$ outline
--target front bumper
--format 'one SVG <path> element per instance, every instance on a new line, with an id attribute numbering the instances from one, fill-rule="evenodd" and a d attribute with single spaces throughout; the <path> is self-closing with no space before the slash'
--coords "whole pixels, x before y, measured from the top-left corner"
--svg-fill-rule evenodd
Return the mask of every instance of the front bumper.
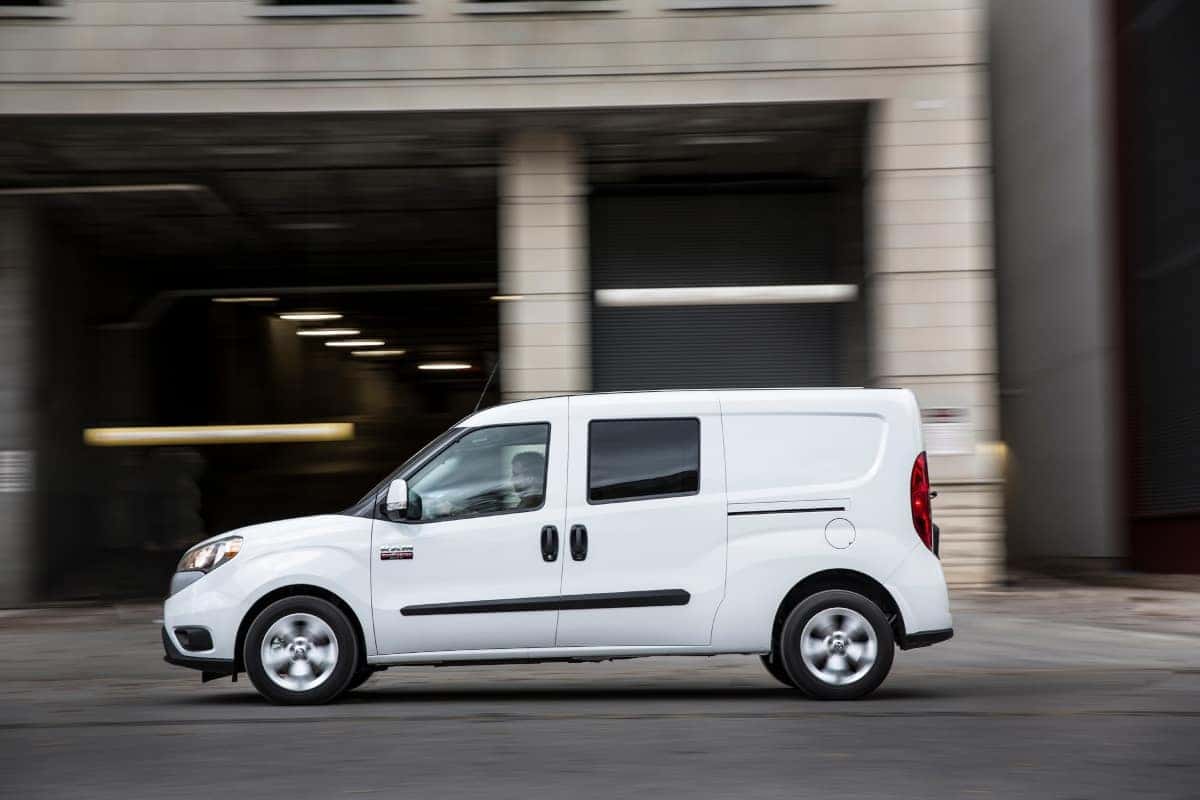
<path id="1" fill-rule="evenodd" d="M 237 669 L 234 659 L 205 658 L 185 654 L 174 645 L 164 624 L 161 630 L 162 639 L 165 652 L 164 661 L 170 664 L 202 671 L 202 680 L 207 681 L 226 676 L 233 676 L 236 681 Z"/>

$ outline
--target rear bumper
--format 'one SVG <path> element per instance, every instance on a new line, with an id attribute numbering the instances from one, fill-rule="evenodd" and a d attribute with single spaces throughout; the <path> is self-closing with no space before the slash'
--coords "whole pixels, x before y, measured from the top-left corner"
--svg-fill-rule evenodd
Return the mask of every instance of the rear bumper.
<path id="1" fill-rule="evenodd" d="M 910 634 L 902 633 L 897 637 L 897 644 L 901 650 L 909 650 L 933 645 L 948 640 L 953 637 L 953 628 L 947 628 L 938 630 L 922 631 Z"/>
<path id="2" fill-rule="evenodd" d="M 236 663 L 231 659 L 224 659 L 197 657 L 183 653 L 174 645 L 164 624 L 161 630 L 162 639 L 165 652 L 164 661 L 172 665 L 185 667 L 202 671 L 204 680 L 237 674 Z"/>

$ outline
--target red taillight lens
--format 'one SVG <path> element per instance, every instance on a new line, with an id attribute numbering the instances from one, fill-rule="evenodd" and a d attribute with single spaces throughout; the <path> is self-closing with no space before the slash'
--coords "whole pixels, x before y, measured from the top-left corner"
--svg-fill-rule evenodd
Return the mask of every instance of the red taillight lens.
<path id="1" fill-rule="evenodd" d="M 932 553 L 935 549 L 932 517 L 930 501 L 930 486 L 926 453 L 922 451 L 915 460 L 912 469 L 910 481 L 910 496 L 913 525 L 920 539 Z"/>

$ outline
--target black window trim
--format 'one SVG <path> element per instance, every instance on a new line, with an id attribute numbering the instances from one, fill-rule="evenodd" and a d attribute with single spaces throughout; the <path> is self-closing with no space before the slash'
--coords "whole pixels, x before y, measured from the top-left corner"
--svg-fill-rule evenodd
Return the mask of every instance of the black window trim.
<path id="1" fill-rule="evenodd" d="M 702 473 L 702 459 L 703 425 L 700 417 L 693 415 L 685 416 L 640 417 L 599 417 L 588 420 L 587 461 L 585 479 L 585 499 L 588 505 L 602 505 L 694 496 L 700 493 Z M 618 498 L 603 500 L 591 500 L 592 427 L 595 422 L 654 422 L 656 421 L 695 421 L 697 437 L 697 487 L 695 491 L 665 493 L 626 498 Z"/>
<path id="2" fill-rule="evenodd" d="M 546 455 L 543 467 L 543 488 L 542 501 L 537 507 L 511 509 L 504 511 L 468 514 L 431 520 L 404 520 L 402 524 L 422 525 L 501 516 L 539 511 L 545 507 L 548 492 L 551 436 L 553 427 L 549 420 L 533 420 L 523 422 L 503 423 L 463 428 L 461 433 L 448 441 L 444 445 L 421 462 L 397 477 L 403 477 L 406 481 L 432 461 L 467 436 L 476 432 L 500 428 L 536 425 L 544 425 L 546 429 Z M 375 518 L 388 521 L 379 511 L 379 497 L 375 504 Z M 386 495 L 386 485 L 381 492 Z"/>

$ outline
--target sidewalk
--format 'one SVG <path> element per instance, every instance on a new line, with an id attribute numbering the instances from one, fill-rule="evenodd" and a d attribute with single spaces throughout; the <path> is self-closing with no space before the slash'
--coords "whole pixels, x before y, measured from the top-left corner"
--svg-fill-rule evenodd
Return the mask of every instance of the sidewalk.
<path id="1" fill-rule="evenodd" d="M 1021 585 L 990 590 L 951 591 L 952 611 L 972 611 L 1026 618 L 1052 620 L 1056 622 L 1148 632 L 1200 636 L 1200 591 L 1184 591 L 1114 585 L 1083 585 L 1075 583 L 1040 582 L 1035 585 Z"/>

